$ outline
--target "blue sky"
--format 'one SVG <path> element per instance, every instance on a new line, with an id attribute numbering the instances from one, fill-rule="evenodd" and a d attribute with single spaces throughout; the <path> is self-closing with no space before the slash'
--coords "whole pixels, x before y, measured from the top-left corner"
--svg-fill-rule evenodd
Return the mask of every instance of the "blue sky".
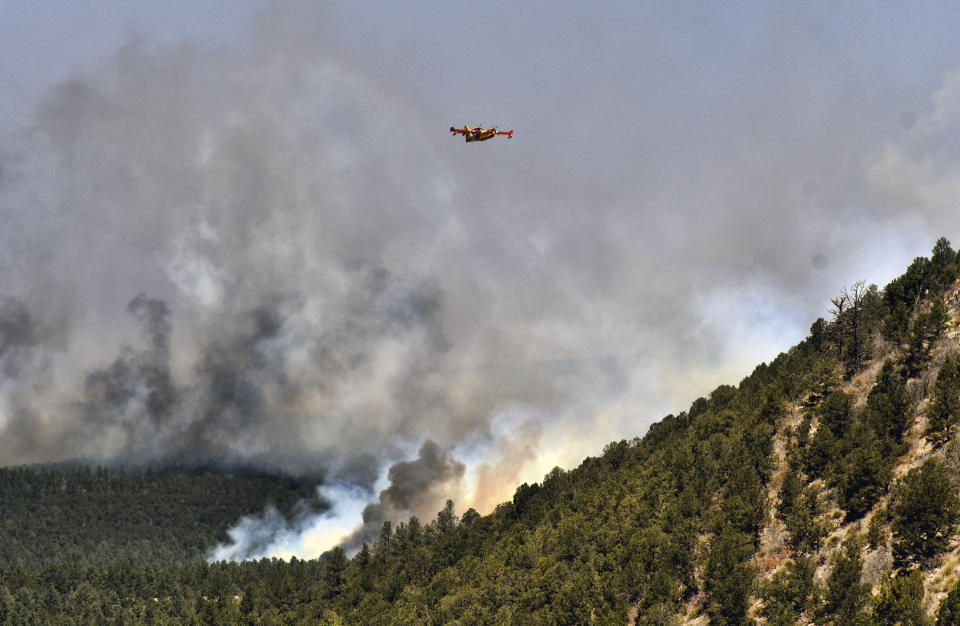
<path id="1" fill-rule="evenodd" d="M 375 491 L 391 462 L 433 463 L 437 482 L 394 514 L 427 511 L 450 494 L 483 509 L 557 465 L 570 466 L 614 439 L 642 434 L 653 420 L 679 410 L 720 383 L 736 383 L 756 365 L 799 341 L 838 291 L 860 279 L 883 285 L 943 234 L 958 244 L 956 208 L 960 202 L 960 59 L 953 30 L 960 8 L 950 3 L 726 3 L 294 2 L 36 3 L 0 0 L 0 251 L 0 313 L 30 322 L 3 353 L 0 463 L 18 463 L 86 456 L 163 460 L 208 457 L 328 474 Z M 514 138 L 468 145 L 446 132 L 449 125 L 480 122 L 516 130 Z M 169 374 L 169 406 L 159 412 L 147 405 L 157 367 Z M 110 380 L 132 393 L 119 405 L 85 380 Z M 465 464 L 461 475 L 454 464 L 422 450 L 442 450 Z"/>

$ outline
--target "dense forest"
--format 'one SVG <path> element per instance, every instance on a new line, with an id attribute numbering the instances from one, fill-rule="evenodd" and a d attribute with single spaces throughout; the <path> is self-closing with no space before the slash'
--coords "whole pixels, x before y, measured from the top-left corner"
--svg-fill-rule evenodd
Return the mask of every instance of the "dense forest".
<path id="1" fill-rule="evenodd" d="M 351 556 L 336 548 L 320 559 L 205 563 L 202 548 L 221 540 L 225 527 L 269 498 L 286 507 L 304 494 L 304 485 L 201 473 L 18 468 L 0 471 L 1 516 L 0 622 L 32 624 L 750 624 L 960 624 L 960 543 L 957 536 L 960 475 L 960 343 L 958 339 L 958 255 L 942 237 L 929 258 L 920 257 L 883 289 L 857 282 L 832 299 L 829 319 L 816 319 L 806 340 L 755 370 L 736 386 L 722 385 L 681 413 L 662 418 L 641 438 L 613 443 L 572 470 L 553 469 L 540 483 L 524 484 L 490 515 L 458 511 L 451 501 L 433 519 L 384 524 L 378 539 Z"/>
<path id="2" fill-rule="evenodd" d="M 313 482 L 288 476 L 252 471 L 231 472 L 200 469 L 129 470 L 82 466 L 0 468 L 0 567 L 19 566 L 33 567 L 65 563 L 77 565 L 106 565 L 121 559 L 144 564 L 182 564 L 202 559 L 211 546 L 228 539 L 226 530 L 242 516 L 261 512 L 266 503 L 288 517 L 296 516 L 304 506 L 320 511 L 328 505 L 317 498 Z"/>

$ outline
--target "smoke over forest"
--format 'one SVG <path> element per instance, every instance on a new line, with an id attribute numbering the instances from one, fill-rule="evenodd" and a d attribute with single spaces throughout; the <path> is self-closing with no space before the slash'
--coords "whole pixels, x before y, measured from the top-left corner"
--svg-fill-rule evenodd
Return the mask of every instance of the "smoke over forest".
<path id="1" fill-rule="evenodd" d="M 152 53 L 131 42 L 103 67 L 52 87 L 38 107 L 35 125 L 20 132 L 4 162 L 3 201 L 11 228 L 5 229 L 0 334 L 4 400 L 0 460 L 4 465 L 77 459 L 114 463 L 251 465 L 372 486 L 386 469 L 389 485 L 362 516 L 370 524 L 412 513 L 431 516 L 447 497 L 464 497 L 464 463 L 451 455 L 499 449 L 519 437 L 531 442 L 505 458 L 483 458 L 484 476 L 505 484 L 537 453 L 531 426 L 549 412 L 556 420 L 587 413 L 623 382 L 623 373 L 580 351 L 570 315 L 580 307 L 547 282 L 540 287 L 566 311 L 552 320 L 537 298 L 520 298 L 518 277 L 467 259 L 504 235 L 483 218 L 484 208 L 456 199 L 455 179 L 396 103 L 349 66 L 302 42 L 280 41 L 264 22 L 251 50 L 220 54 L 184 47 Z"/>
<path id="2" fill-rule="evenodd" d="M 642 142 L 612 137 L 600 155 L 580 129 L 558 139 L 554 115 L 519 106 L 516 138 L 467 146 L 445 134 L 458 112 L 432 110 L 417 85 L 384 79 L 384 69 L 332 36 L 326 12 L 309 4 L 281 3 L 261 12 L 243 46 L 214 48 L 193 44 L 153 47 L 135 38 L 104 62 L 46 89 L 28 126 L 6 130 L 0 160 L 0 461 L 4 465 L 80 459 L 119 464 L 256 466 L 355 486 L 367 495 L 359 541 L 385 520 L 434 516 L 446 498 L 487 511 L 521 482 L 598 451 L 606 441 L 642 433 L 650 422 L 797 340 L 830 294 L 817 290 L 863 276 L 829 276 L 861 255 L 860 233 L 835 226 L 859 223 L 863 197 L 880 207 L 878 232 L 897 232 L 904 222 L 894 207 L 910 198 L 936 233 L 955 182 L 943 171 L 923 167 L 922 151 L 955 123 L 956 77 L 947 79 L 908 127 L 894 129 L 885 143 L 858 129 L 833 156 L 859 173 L 840 184 L 834 165 L 810 158 L 808 146 L 830 144 L 840 110 L 824 110 L 813 139 L 799 126 L 774 137 L 805 142 L 789 155 L 763 156 L 767 144 L 715 159 L 732 144 L 724 133 L 690 125 L 670 136 L 648 128 Z M 747 114 L 730 101 L 716 109 L 735 128 L 772 122 L 783 103 L 768 96 L 764 109 Z M 913 191 L 932 180 L 942 194 L 919 198 Z M 576 126 L 598 126 L 606 113 L 598 110 Z M 931 239 L 925 222 L 912 235 L 925 246 Z M 885 176 L 894 165 L 914 179 Z M 886 250 L 913 249 L 901 238 Z"/>

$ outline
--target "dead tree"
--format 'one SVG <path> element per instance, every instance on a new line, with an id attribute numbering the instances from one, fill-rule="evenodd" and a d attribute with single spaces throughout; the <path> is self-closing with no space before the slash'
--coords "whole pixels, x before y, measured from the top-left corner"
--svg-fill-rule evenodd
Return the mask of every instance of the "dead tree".
<path id="1" fill-rule="evenodd" d="M 834 325 L 836 332 L 839 360 L 845 365 L 847 377 L 851 376 L 862 367 L 866 358 L 866 326 L 864 318 L 864 308 L 865 300 L 868 290 L 865 286 L 865 281 L 861 280 L 856 282 L 849 288 L 844 288 L 843 292 L 831 300 L 833 307 L 830 312 L 834 317 Z"/>

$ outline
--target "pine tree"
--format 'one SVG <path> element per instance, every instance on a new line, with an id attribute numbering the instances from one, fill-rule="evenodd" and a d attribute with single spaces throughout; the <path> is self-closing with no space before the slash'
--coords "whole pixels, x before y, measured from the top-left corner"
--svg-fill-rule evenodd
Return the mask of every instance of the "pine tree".
<path id="1" fill-rule="evenodd" d="M 867 398 L 867 420 L 887 450 L 895 456 L 901 453 L 904 435 L 913 421 L 913 413 L 910 399 L 907 393 L 904 379 L 896 372 L 892 360 L 888 359 L 883 365 L 875 383 Z"/>
<path id="2" fill-rule="evenodd" d="M 345 579 L 345 573 L 348 563 L 346 556 L 342 547 L 336 546 L 327 554 L 323 562 L 322 571 L 322 580 L 324 591 L 324 596 L 329 599 L 337 596 L 341 591 L 344 585 Z"/>
<path id="3" fill-rule="evenodd" d="M 860 582 L 863 564 L 860 554 L 862 545 L 857 538 L 850 538 L 845 543 L 842 551 L 837 551 L 832 560 L 832 569 L 827 582 L 823 615 L 833 617 L 836 624 L 852 624 L 869 599 L 870 586 Z"/>
<path id="4" fill-rule="evenodd" d="M 936 626 L 955 626 L 960 623 L 960 579 L 954 585 L 947 597 L 943 599 L 938 610 Z"/>
<path id="5" fill-rule="evenodd" d="M 933 458 L 926 461 L 921 467 L 910 470 L 898 483 L 890 510 L 893 518 L 892 526 L 894 537 L 894 555 L 900 562 L 930 557 L 944 550 L 954 532 L 960 506 L 956 488 L 952 483 L 949 471 L 938 459 Z"/>
<path id="6" fill-rule="evenodd" d="M 929 360 L 933 345 L 943 332 L 948 317 L 945 305 L 942 299 L 937 298 L 928 312 L 918 315 L 914 321 L 908 342 L 908 348 L 904 364 L 904 370 L 907 377 L 917 377 Z"/>
<path id="7" fill-rule="evenodd" d="M 851 520 L 861 518 L 885 494 L 892 476 L 893 460 L 885 454 L 885 447 L 873 430 L 868 427 L 859 424 L 852 429 L 849 438 L 850 451 L 840 460 L 839 473 L 837 481 L 839 503 Z"/>
<path id="8" fill-rule="evenodd" d="M 851 409 L 855 398 L 851 395 L 840 391 L 835 391 L 828 396 L 820 408 L 820 427 L 827 427 L 833 435 L 838 438 L 842 438 L 845 434 L 849 426 L 851 417 Z"/>
<path id="9" fill-rule="evenodd" d="M 707 611 L 712 623 L 723 624 L 740 624 L 746 615 L 748 599 L 754 576 L 754 571 L 748 561 L 753 545 L 753 537 L 735 531 L 726 525 L 712 543 L 707 561 L 705 586 L 709 600 Z"/>
<path id="10" fill-rule="evenodd" d="M 902 574 L 892 579 L 885 579 L 875 600 L 874 616 L 880 624 L 893 626 L 898 624 L 922 626 L 926 621 L 922 603 L 924 594 L 922 573 L 918 570 L 914 570 L 907 575 Z"/>
<path id="11" fill-rule="evenodd" d="M 934 446 L 939 446 L 953 438 L 957 423 L 960 418 L 960 366 L 952 357 L 947 356 L 939 371 L 933 394 L 933 399 L 927 412 L 928 422 L 926 437 Z"/>
<path id="12" fill-rule="evenodd" d="M 786 566 L 778 571 L 764 587 L 761 595 L 764 601 L 763 613 L 768 619 L 768 624 L 789 625 L 798 623 L 802 614 L 813 609 L 816 603 L 818 592 L 814 579 L 816 565 L 809 557 L 799 556 L 787 562 Z"/>
<path id="13" fill-rule="evenodd" d="M 949 241 L 944 237 L 940 237 L 936 242 L 932 252 L 931 263 L 933 276 L 934 288 L 940 289 L 952 283 L 956 278 L 956 253 L 951 249 Z"/>

